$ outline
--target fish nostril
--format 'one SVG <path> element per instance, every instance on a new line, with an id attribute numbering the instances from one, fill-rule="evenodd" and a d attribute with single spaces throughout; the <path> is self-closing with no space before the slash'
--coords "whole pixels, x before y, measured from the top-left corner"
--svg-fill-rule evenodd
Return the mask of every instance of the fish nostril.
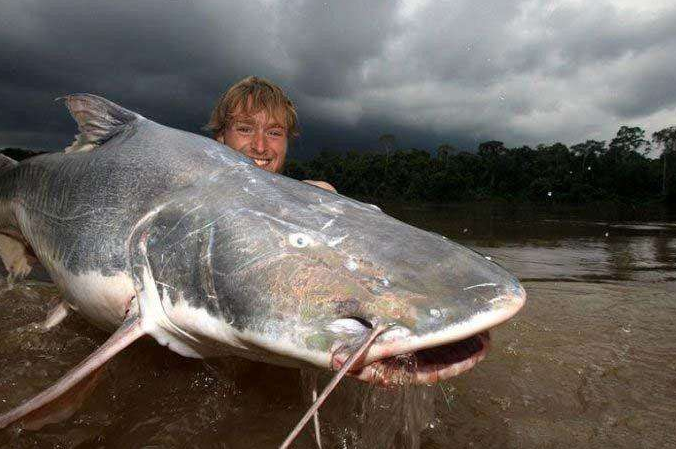
<path id="1" fill-rule="evenodd" d="M 363 325 L 365 327 L 371 329 L 373 329 L 373 325 L 371 322 L 364 318 L 356 316 L 349 316 L 345 318 L 347 319 L 351 319 L 356 321 Z"/>
<path id="2" fill-rule="evenodd" d="M 336 319 L 328 325 L 328 329 L 332 332 L 339 334 L 351 334 L 360 335 L 370 331 L 373 327 L 372 323 L 362 317 L 354 316 L 347 316 L 347 317 Z"/>

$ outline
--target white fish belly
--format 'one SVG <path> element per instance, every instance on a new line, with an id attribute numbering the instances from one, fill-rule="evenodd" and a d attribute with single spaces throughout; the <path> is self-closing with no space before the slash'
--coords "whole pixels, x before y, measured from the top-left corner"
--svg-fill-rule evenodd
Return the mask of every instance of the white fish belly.
<path id="1" fill-rule="evenodd" d="M 128 274 L 120 272 L 112 276 L 105 276 L 96 270 L 76 275 L 60 269 L 55 281 L 67 294 L 67 301 L 71 308 L 75 310 L 97 326 L 109 330 L 115 330 L 122 322 L 131 300 L 135 294 L 134 282 Z"/>

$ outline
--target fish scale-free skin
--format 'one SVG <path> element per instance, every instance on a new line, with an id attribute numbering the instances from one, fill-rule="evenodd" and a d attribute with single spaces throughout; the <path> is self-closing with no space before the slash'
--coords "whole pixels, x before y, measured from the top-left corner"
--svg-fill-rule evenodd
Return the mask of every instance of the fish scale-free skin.
<path id="1" fill-rule="evenodd" d="M 407 329 L 415 336 L 425 336 L 469 320 L 521 295 L 519 283 L 500 267 L 476 253 L 437 235 L 414 228 L 365 205 L 285 178 L 257 176 L 259 169 L 240 166 L 235 170 L 214 174 L 175 194 L 148 224 L 148 259 L 157 283 L 168 286 L 167 298 L 173 305 L 180 301 L 192 308 L 203 310 L 242 333 L 251 332 L 273 340 L 285 341 L 302 349 L 330 351 L 332 344 L 345 337 L 329 331 L 329 323 L 344 317 L 359 317 L 371 322 L 387 322 Z M 304 242 L 298 248 L 291 239 L 300 237 Z"/>
<path id="2" fill-rule="evenodd" d="M 184 353 L 197 356 L 230 351 L 262 360 L 307 362 L 329 367 L 336 345 L 348 345 L 364 336 L 331 326 L 337 319 L 354 318 L 370 327 L 378 323 L 394 326 L 379 337 L 368 353 L 381 355 L 446 343 L 482 331 L 512 316 L 521 306 L 526 297 L 515 278 L 480 255 L 442 237 L 402 223 L 374 207 L 255 167 L 249 159 L 211 139 L 163 126 L 95 97 L 81 96 L 84 107 L 74 112 L 84 133 L 93 126 L 93 150 L 34 157 L 0 175 L 0 227 L 6 232 L 22 236 L 65 293 L 70 305 L 102 328 L 119 327 L 134 292 L 133 270 L 140 270 L 145 288 L 153 284 L 160 302 L 154 311 L 167 316 L 156 318 L 167 326 L 167 342 L 173 338 L 173 348 L 189 347 Z M 95 126 L 87 121 L 87 102 L 106 112 Z M 98 132 L 112 115 L 111 130 Z"/>
<path id="3" fill-rule="evenodd" d="M 179 189 L 210 173 L 225 163 L 235 164 L 248 163 L 243 158 L 210 139 L 163 126 L 139 117 L 117 135 L 92 152 L 43 155 L 28 159 L 6 176 L 0 177 L 0 202 L 3 206 L 12 201 L 30 217 L 30 225 L 23 229 L 29 243 L 41 238 L 51 251 L 45 258 L 59 262 L 74 275 L 99 269 L 105 276 L 128 269 L 125 242 L 132 227 L 149 209 L 159 194 Z"/>

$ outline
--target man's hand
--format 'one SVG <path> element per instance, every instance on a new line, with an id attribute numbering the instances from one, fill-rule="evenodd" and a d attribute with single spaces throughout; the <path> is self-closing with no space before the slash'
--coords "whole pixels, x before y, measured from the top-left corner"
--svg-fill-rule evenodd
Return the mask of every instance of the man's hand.
<path id="1" fill-rule="evenodd" d="M 309 180 L 302 181 L 307 183 L 326 190 L 335 193 L 337 193 L 337 191 L 332 185 L 328 183 L 323 181 Z"/>

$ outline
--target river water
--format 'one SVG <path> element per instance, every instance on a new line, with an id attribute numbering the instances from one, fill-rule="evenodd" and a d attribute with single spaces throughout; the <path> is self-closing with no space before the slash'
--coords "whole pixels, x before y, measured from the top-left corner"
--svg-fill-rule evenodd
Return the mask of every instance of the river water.
<path id="1" fill-rule="evenodd" d="M 529 206 L 482 204 L 437 207 L 385 205 L 386 212 L 415 225 L 443 234 L 494 259 L 522 279 L 529 300 L 519 315 L 493 332 L 492 351 L 475 369 L 443 384 L 396 391 L 371 387 L 352 380 L 344 381 L 320 411 L 324 448 L 676 448 L 676 215 L 661 209 Z M 0 432 L 0 447 L 115 448 L 152 447 L 276 448 L 308 407 L 312 373 L 231 358 L 204 362 L 182 358 L 149 341 L 140 341 L 117 356 L 100 375 L 98 383 L 77 412 L 63 422 L 32 431 L 15 428 Z M 0 410 L 5 410 L 49 385 L 104 341 L 107 336 L 74 314 L 54 330 L 43 332 L 36 326 L 59 294 L 50 283 L 31 280 L 12 286 L 0 284 Z M 313 433 L 306 429 L 293 447 L 314 448 Z M 320 374 L 320 385 L 330 377 Z"/>

